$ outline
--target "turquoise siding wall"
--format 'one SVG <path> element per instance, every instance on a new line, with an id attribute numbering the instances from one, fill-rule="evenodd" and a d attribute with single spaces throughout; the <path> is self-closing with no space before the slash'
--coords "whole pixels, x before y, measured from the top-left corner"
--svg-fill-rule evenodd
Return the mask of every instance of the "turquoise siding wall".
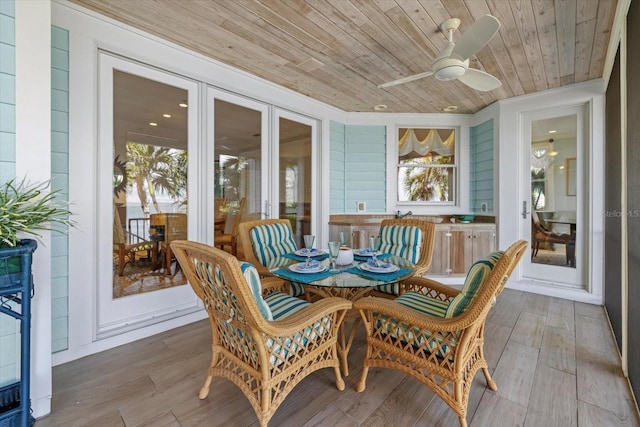
<path id="1" fill-rule="evenodd" d="M 15 165 L 15 19 L 15 1 L 0 1 L 0 182 L 4 182 L 15 177 L 16 170 Z M 0 386 L 12 383 L 17 379 L 18 369 L 17 365 L 19 348 L 18 342 L 19 338 L 16 320 L 0 313 Z"/>
<path id="2" fill-rule="evenodd" d="M 366 213 L 386 213 L 386 126 L 345 126 L 345 206 L 344 213 L 357 212 L 357 201 L 366 202 Z"/>
<path id="3" fill-rule="evenodd" d="M 335 121 L 330 121 L 330 163 L 329 167 L 330 175 L 330 213 L 341 213 L 345 212 L 345 126 Z"/>
<path id="4" fill-rule="evenodd" d="M 482 213 L 482 205 L 486 203 L 487 209 L 485 213 L 492 214 L 494 211 L 494 182 L 493 178 L 494 170 L 494 126 L 493 119 L 492 119 L 470 129 L 470 210 L 475 213 Z"/>
<path id="5" fill-rule="evenodd" d="M 15 1 L 0 1 L 0 182 L 4 182 L 9 179 L 15 178 L 15 65 Z"/>
<path id="6" fill-rule="evenodd" d="M 51 109 L 51 158 L 52 190 L 59 190 L 64 200 L 69 200 L 69 156 L 68 152 L 69 132 L 69 38 L 68 31 L 57 27 L 52 27 L 51 72 Z M 51 239 L 52 267 L 52 352 L 68 349 L 68 234 L 52 233 Z"/>
<path id="7" fill-rule="evenodd" d="M 330 129 L 330 213 L 353 213 L 357 211 L 357 202 L 366 202 L 366 212 L 377 213 L 386 213 L 386 126 L 353 126 L 345 125 L 331 121 Z"/>

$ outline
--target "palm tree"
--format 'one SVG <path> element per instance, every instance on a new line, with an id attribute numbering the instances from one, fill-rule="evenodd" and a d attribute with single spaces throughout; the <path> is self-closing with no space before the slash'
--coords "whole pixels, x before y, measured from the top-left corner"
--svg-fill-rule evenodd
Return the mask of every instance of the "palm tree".
<path id="1" fill-rule="evenodd" d="M 156 211 L 161 212 L 156 196 L 156 190 L 163 191 L 175 198 L 186 196 L 186 152 L 165 147 L 134 143 L 128 142 L 127 147 L 127 173 L 130 181 L 135 183 L 138 196 L 145 216 L 149 215 L 148 197 L 149 195 Z"/>
<path id="2" fill-rule="evenodd" d="M 425 158 L 412 159 L 404 163 L 410 163 L 421 167 L 410 167 L 405 170 L 403 182 L 404 189 L 410 201 L 444 201 L 448 200 L 449 192 L 449 182 L 450 168 L 442 167 L 430 167 L 434 164 L 443 165 L 449 165 L 453 162 L 449 156 L 439 156 L 433 161 L 429 161 Z"/>

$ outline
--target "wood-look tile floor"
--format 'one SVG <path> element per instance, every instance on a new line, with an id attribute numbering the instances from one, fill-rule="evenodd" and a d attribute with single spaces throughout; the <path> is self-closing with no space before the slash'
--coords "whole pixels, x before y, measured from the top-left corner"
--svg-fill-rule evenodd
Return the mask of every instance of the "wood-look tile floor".
<path id="1" fill-rule="evenodd" d="M 478 372 L 471 392 L 467 419 L 471 427 L 524 426 L 528 427 L 565 426 L 640 426 L 638 413 L 626 380 L 623 375 L 613 339 L 602 307 L 506 289 L 498 299 L 487 320 L 485 350 L 490 370 L 499 387 L 495 393 L 486 388 L 483 375 Z M 214 380 L 209 397 L 200 401 L 197 396 L 210 360 L 210 331 L 208 320 L 195 323 L 53 368 L 52 413 L 36 422 L 36 427 L 69 426 L 259 426 L 254 412 L 246 399 L 231 382 L 218 378 Z M 281 406 L 270 422 L 270 426 L 329 426 L 333 427 L 372 426 L 458 426 L 456 416 L 435 394 L 412 378 L 392 370 L 372 369 L 369 374 L 366 389 L 362 394 L 354 391 L 361 369 L 364 339 L 360 332 L 349 358 L 351 375 L 345 379 L 347 388 L 342 392 L 336 389 L 332 370 L 324 369 L 303 380 Z"/>

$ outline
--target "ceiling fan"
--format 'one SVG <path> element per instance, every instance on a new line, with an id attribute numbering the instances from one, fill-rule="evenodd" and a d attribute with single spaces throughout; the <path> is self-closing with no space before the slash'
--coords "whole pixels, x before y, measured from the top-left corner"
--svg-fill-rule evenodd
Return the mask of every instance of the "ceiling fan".
<path id="1" fill-rule="evenodd" d="M 460 19 L 452 18 L 441 24 L 440 29 L 447 34 L 448 44 L 440 53 L 433 62 L 431 71 L 416 74 L 381 84 L 377 88 L 384 88 L 406 83 L 432 75 L 438 80 L 447 81 L 457 79 L 473 89 L 480 91 L 487 91 L 495 89 L 501 86 L 501 82 L 495 77 L 485 72 L 469 67 L 469 58 L 477 52 L 491 40 L 498 30 L 500 26 L 498 19 L 491 15 L 484 15 L 477 20 L 463 35 L 457 44 L 453 42 L 453 34 L 458 28 L 460 24 Z"/>

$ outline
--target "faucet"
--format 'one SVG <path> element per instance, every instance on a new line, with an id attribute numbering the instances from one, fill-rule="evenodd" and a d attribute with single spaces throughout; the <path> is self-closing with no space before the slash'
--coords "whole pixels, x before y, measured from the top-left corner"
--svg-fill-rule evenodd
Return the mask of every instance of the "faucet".
<path id="1" fill-rule="evenodd" d="M 403 214 L 399 209 L 396 213 L 396 219 L 400 219 L 410 215 L 412 215 L 412 211 L 407 211 L 407 212 Z"/>

